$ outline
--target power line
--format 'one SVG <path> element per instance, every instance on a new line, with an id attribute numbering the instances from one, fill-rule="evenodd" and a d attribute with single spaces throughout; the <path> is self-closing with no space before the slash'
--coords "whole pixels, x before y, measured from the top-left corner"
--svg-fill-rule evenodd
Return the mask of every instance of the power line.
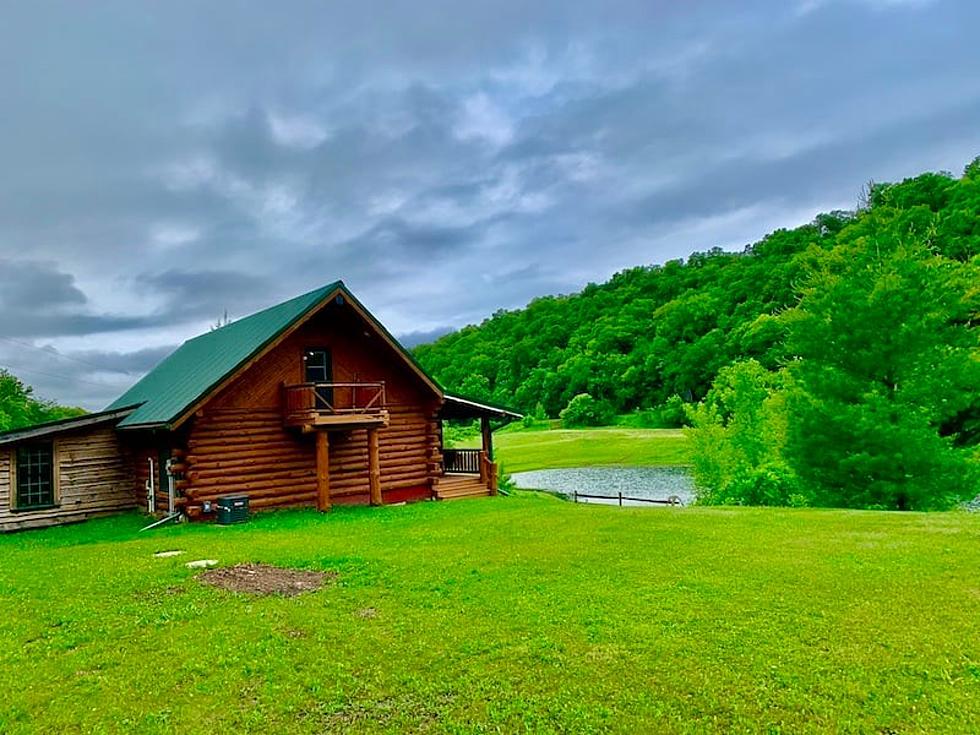
<path id="1" fill-rule="evenodd" d="M 35 368 L 29 368 L 0 364 L 0 369 L 5 370 L 12 375 L 23 372 L 57 378 L 70 381 L 106 388 L 111 386 L 105 383 L 100 383 L 62 374 L 52 373 L 34 369 Z"/>
<path id="2" fill-rule="evenodd" d="M 39 351 L 49 356 L 59 357 L 92 367 L 104 372 L 113 372 L 125 374 L 129 375 L 131 371 L 109 368 L 57 351 L 53 351 L 16 339 L 4 336 L 0 336 L 0 340 Z"/>

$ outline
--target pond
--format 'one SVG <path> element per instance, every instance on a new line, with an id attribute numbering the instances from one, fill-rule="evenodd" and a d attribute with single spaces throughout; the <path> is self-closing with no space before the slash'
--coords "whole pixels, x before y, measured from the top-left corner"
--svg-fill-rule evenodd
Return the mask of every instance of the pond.
<path id="1" fill-rule="evenodd" d="M 542 470 L 514 473 L 512 479 L 518 488 L 556 491 L 570 496 L 574 493 L 617 496 L 615 500 L 606 500 L 579 498 L 579 502 L 606 503 L 618 503 L 618 494 L 623 493 L 623 505 L 654 507 L 660 506 L 641 502 L 629 502 L 625 497 L 631 497 L 664 500 L 672 496 L 678 496 L 685 506 L 694 501 L 694 486 L 689 470 L 681 467 L 591 467 Z"/>

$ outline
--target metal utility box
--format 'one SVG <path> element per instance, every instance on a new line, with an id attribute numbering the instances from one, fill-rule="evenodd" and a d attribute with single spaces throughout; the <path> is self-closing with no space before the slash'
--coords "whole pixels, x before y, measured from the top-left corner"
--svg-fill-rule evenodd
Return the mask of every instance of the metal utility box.
<path id="1" fill-rule="evenodd" d="M 216 508 L 217 513 L 216 520 L 219 525 L 228 525 L 247 522 L 249 513 L 249 500 L 247 495 L 235 495 L 221 497 L 217 499 Z"/>

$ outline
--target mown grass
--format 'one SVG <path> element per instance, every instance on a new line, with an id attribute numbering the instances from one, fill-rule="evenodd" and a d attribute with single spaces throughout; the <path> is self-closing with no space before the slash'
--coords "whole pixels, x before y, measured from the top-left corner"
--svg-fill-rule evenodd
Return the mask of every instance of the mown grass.
<path id="1" fill-rule="evenodd" d="M 193 525 L 137 534 L 142 519 L 132 515 L 0 539 L 0 732 L 592 732 L 980 732 L 980 517 L 970 515 L 743 509 L 626 509 L 568 504 L 540 494 L 383 508 L 339 508 L 327 516 L 303 511 L 261 515 L 244 527 Z M 199 585 L 184 561 L 217 558 L 222 565 L 251 561 L 338 572 L 338 581 L 326 589 L 292 598 L 242 596 Z M 177 548 L 186 553 L 174 559 L 155 559 L 152 552 Z"/>
<path id="2" fill-rule="evenodd" d="M 494 446 L 497 459 L 507 473 L 548 468 L 603 466 L 671 466 L 688 464 L 690 460 L 688 441 L 682 430 L 605 427 L 589 429 L 535 428 L 528 430 L 501 431 L 494 434 Z M 476 437 L 463 442 L 459 446 L 478 447 L 481 439 Z"/>

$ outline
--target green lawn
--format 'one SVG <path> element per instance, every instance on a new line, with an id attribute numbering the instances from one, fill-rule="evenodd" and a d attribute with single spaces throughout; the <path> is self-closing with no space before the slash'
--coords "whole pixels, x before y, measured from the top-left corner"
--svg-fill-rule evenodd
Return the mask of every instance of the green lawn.
<path id="1" fill-rule="evenodd" d="M 980 517 L 975 515 L 745 509 L 626 509 L 568 504 L 541 494 L 515 496 L 384 508 L 340 508 L 323 517 L 313 512 L 265 514 L 243 527 L 184 526 L 137 534 L 142 518 L 127 516 L 0 539 L 0 732 L 517 732 L 979 732 L 980 717 Z M 338 580 L 327 589 L 292 598 L 240 596 L 197 584 L 185 560 L 215 557 L 223 565 L 255 561 L 338 572 Z M 185 549 L 181 558 L 156 559 L 153 551 Z"/>
<path id="2" fill-rule="evenodd" d="M 517 430 L 496 432 L 494 436 L 494 446 L 497 459 L 507 473 L 547 468 L 591 466 L 662 466 L 687 464 L 690 460 L 687 439 L 680 429 L 653 429 L 605 427 L 592 429 L 575 429 Z M 479 437 L 474 437 L 459 446 L 479 447 Z"/>

